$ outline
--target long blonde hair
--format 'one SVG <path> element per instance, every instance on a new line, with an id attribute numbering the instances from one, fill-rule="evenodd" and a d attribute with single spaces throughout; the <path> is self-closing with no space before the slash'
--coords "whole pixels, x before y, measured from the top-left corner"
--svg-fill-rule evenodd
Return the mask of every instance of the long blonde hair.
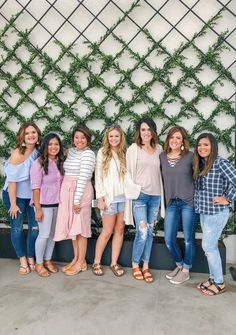
<path id="1" fill-rule="evenodd" d="M 108 172 L 110 162 L 113 156 L 112 157 L 112 152 L 110 144 L 108 138 L 109 134 L 112 130 L 116 130 L 120 133 L 121 138 L 120 142 L 117 148 L 117 153 L 116 151 L 120 164 L 120 175 L 123 179 L 126 172 L 126 146 L 127 148 L 126 142 L 125 135 L 123 131 L 119 125 L 112 125 L 106 129 L 103 136 L 102 145 L 102 153 L 104 158 L 102 163 L 103 173 L 106 177 Z"/>

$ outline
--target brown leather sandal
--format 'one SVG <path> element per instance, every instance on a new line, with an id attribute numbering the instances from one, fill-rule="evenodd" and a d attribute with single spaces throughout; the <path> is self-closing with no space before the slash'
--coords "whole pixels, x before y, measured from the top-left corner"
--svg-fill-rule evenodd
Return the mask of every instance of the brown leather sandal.
<path id="1" fill-rule="evenodd" d="M 22 275 L 26 275 L 30 273 L 30 269 L 28 265 L 20 265 L 19 268 L 19 274 Z"/>
<path id="2" fill-rule="evenodd" d="M 57 273 L 59 271 L 57 267 L 50 261 L 52 260 L 45 260 L 43 263 L 44 267 L 50 272 L 53 273 Z"/>
<path id="3" fill-rule="evenodd" d="M 29 267 L 31 271 L 35 271 L 35 263 L 34 259 L 27 258 L 28 264 Z"/>
<path id="4" fill-rule="evenodd" d="M 110 268 L 112 272 L 113 272 L 115 276 L 119 277 L 123 276 L 125 272 L 123 268 L 118 264 L 114 264 L 116 265 L 111 265 Z"/>
<path id="5" fill-rule="evenodd" d="M 145 282 L 148 283 L 152 283 L 154 280 L 153 276 L 151 275 L 153 274 L 151 274 L 149 269 L 146 269 L 142 271 L 143 277 Z"/>
<path id="6" fill-rule="evenodd" d="M 35 269 L 37 273 L 40 277 L 48 277 L 50 276 L 50 272 L 46 269 L 48 268 L 45 268 L 43 264 L 36 264 L 35 267 Z"/>
<path id="7" fill-rule="evenodd" d="M 100 263 L 94 263 L 92 266 L 92 270 L 93 274 L 97 276 L 101 276 L 104 275 L 104 272 Z"/>
<path id="8" fill-rule="evenodd" d="M 132 274 L 134 278 L 134 279 L 139 280 L 143 280 L 144 278 L 143 274 L 140 268 L 138 267 L 134 268 L 132 268 Z"/>
<path id="9" fill-rule="evenodd" d="M 76 264 L 76 260 L 72 260 L 71 262 L 65 265 L 61 268 L 61 270 L 63 273 L 67 271 L 67 270 Z"/>
<path id="10" fill-rule="evenodd" d="M 69 276 L 72 276 L 77 274 L 81 272 L 83 272 L 87 270 L 87 264 L 86 262 L 83 264 L 82 265 L 78 262 L 77 261 L 74 265 L 67 269 L 67 270 L 63 273 Z"/>

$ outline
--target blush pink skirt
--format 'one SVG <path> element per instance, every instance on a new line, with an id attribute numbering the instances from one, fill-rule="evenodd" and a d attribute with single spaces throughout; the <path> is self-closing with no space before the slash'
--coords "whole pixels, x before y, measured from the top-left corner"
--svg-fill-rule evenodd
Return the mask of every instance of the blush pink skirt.
<path id="1" fill-rule="evenodd" d="M 74 196 L 76 189 L 77 182 L 77 178 L 73 177 L 65 176 L 62 183 L 60 194 L 60 201 L 58 209 L 57 219 L 54 238 L 54 241 L 59 241 L 69 239 L 75 240 L 77 235 L 81 235 L 84 237 L 91 237 L 91 203 L 94 196 L 93 188 L 90 180 L 87 183 L 83 195 L 80 202 L 81 210 L 79 214 L 75 213 L 73 208 L 74 204 Z"/>

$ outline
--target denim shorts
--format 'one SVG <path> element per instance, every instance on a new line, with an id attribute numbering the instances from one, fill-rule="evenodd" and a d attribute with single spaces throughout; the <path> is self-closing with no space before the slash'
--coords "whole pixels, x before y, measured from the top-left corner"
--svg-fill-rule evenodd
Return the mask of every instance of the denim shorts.
<path id="1" fill-rule="evenodd" d="M 125 208 L 125 202 L 118 202 L 116 203 L 111 203 L 108 208 L 107 208 L 103 211 L 103 215 L 114 215 L 120 212 L 123 212 Z"/>

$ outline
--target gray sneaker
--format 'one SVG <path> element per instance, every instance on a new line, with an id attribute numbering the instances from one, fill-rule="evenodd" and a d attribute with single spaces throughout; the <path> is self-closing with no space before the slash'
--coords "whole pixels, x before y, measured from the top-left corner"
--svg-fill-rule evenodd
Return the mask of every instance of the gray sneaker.
<path id="1" fill-rule="evenodd" d="M 179 271 L 177 275 L 172 279 L 171 278 L 170 283 L 175 284 L 181 284 L 190 279 L 190 277 L 189 272 L 187 272 Z"/>
<path id="2" fill-rule="evenodd" d="M 177 275 L 180 270 L 181 269 L 177 266 L 174 270 L 167 274 L 166 275 L 165 277 L 168 279 L 172 279 L 173 278 Z"/>

